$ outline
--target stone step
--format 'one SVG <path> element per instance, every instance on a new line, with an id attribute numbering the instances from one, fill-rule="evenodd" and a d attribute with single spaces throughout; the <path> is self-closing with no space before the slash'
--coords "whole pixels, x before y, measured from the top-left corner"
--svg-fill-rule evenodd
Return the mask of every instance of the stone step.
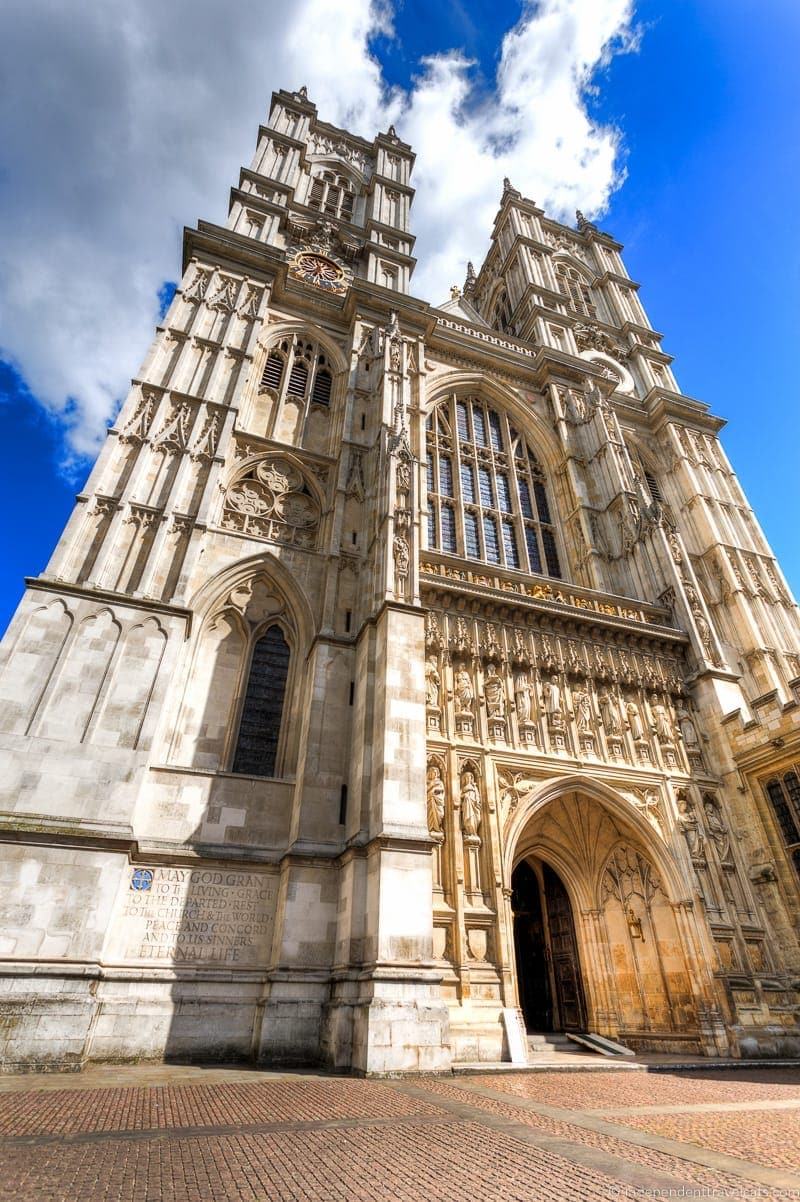
<path id="1" fill-rule="evenodd" d="M 568 1054 L 579 1053 L 583 1050 L 585 1054 L 589 1049 L 583 1049 L 563 1033 L 547 1033 L 528 1033 L 527 1041 L 530 1052 L 537 1055 L 545 1054 L 554 1052 Z"/>

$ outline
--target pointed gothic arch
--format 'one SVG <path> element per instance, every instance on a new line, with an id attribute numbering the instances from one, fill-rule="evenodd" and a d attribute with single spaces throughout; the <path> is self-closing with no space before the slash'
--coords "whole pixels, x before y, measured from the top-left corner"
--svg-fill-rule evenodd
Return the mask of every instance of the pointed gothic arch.
<path id="1" fill-rule="evenodd" d="M 564 577 L 565 547 L 560 527 L 559 514 L 550 480 L 523 427 L 518 426 L 504 407 L 487 398 L 487 389 L 468 390 L 460 386 L 442 395 L 429 408 L 425 431 L 427 474 L 427 549 L 513 570 L 560 579 Z"/>
<path id="2" fill-rule="evenodd" d="M 571 773 L 567 775 L 549 778 L 536 785 L 521 800 L 507 824 L 504 834 L 505 866 L 508 875 L 513 868 L 521 834 L 532 818 L 550 803 L 568 793 L 578 793 L 598 803 L 627 827 L 649 852 L 665 876 L 672 899 L 677 901 L 685 897 L 685 877 L 669 853 L 664 837 L 657 834 L 650 822 L 628 798 L 611 786 L 584 773 Z M 584 899 L 590 905 L 593 900 L 588 894 Z"/>
<path id="3" fill-rule="evenodd" d="M 341 407 L 347 375 L 348 364 L 340 345 L 315 323 L 285 320 L 265 328 L 260 335 L 254 351 L 250 372 L 242 392 L 240 420 L 243 429 L 260 436 L 315 452 L 329 453 L 333 433 L 341 424 Z"/>
<path id="4" fill-rule="evenodd" d="M 593 290 L 595 283 L 595 278 L 584 263 L 563 251 L 558 251 L 552 259 L 553 271 L 557 289 L 573 310 L 581 315 L 592 318 L 597 317 L 597 305 Z"/>
<path id="5" fill-rule="evenodd" d="M 197 618 L 174 687 L 181 700 L 174 708 L 178 716 L 173 728 L 165 732 L 168 762 L 214 772 L 232 770 L 248 692 L 248 683 L 257 642 L 272 628 L 277 626 L 288 649 L 288 664 L 281 688 L 283 699 L 274 759 L 275 774 L 283 777 L 293 772 L 299 745 L 299 723 L 290 719 L 292 714 L 299 712 L 305 660 L 315 627 L 312 610 L 302 589 L 276 557 L 268 553 L 237 562 L 205 583 L 192 600 L 191 607 Z"/>
<path id="6" fill-rule="evenodd" d="M 513 320 L 514 307 L 511 302 L 505 281 L 501 280 L 494 289 L 486 309 L 488 323 L 492 328 L 501 332 L 515 336 Z"/>
<path id="7" fill-rule="evenodd" d="M 550 426 L 536 411 L 531 397 L 499 380 L 490 374 L 479 371 L 459 370 L 440 375 L 428 382 L 422 418 L 426 420 L 438 403 L 451 395 L 466 397 L 477 394 L 484 398 L 489 403 L 506 411 L 509 417 L 532 444 L 549 477 L 553 478 L 563 465 L 563 448 Z"/>
<path id="8" fill-rule="evenodd" d="M 559 877 L 568 898 L 576 937 L 570 974 L 585 997 L 587 1027 L 640 1048 L 686 1047 L 688 1041 L 698 1051 L 705 1047 L 700 1017 L 714 989 L 708 962 L 697 952 L 703 941 L 698 937 L 692 899 L 685 897 L 685 881 L 667 844 L 631 802 L 614 789 L 581 773 L 544 781 L 523 798 L 508 824 L 505 837 L 506 879 L 523 863 L 548 866 Z M 524 978 L 524 966 L 515 965 L 519 981 Z"/>

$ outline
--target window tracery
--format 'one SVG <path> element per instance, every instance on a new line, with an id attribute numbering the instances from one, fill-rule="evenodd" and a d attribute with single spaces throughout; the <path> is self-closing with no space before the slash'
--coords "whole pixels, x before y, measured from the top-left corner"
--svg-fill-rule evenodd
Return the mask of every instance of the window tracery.
<path id="1" fill-rule="evenodd" d="M 578 269 L 562 261 L 558 261 L 555 268 L 555 274 L 558 289 L 569 303 L 571 308 L 582 315 L 592 317 L 596 317 L 596 307 L 593 300 L 591 289 L 583 276 Z"/>
<path id="2" fill-rule="evenodd" d="M 438 405 L 427 421 L 428 547 L 471 559 L 558 578 L 561 574 L 555 527 L 550 509 L 545 476 L 539 461 L 504 413 L 498 412 L 477 397 L 463 398 L 454 396 Z"/>
<path id="3" fill-rule="evenodd" d="M 765 783 L 765 790 L 773 808 L 774 814 L 788 852 L 789 856 L 800 876 L 800 778 L 796 769 L 792 768 L 784 772 L 782 776 L 776 776 Z"/>
<path id="4" fill-rule="evenodd" d="M 504 333 L 514 334 L 514 330 L 512 318 L 512 309 L 506 290 L 502 289 L 498 295 L 494 303 L 491 323 L 494 328 Z"/>
<path id="5" fill-rule="evenodd" d="M 283 399 L 285 384 L 285 395 L 299 401 L 309 400 L 310 404 L 329 407 L 333 384 L 333 374 L 326 353 L 312 342 L 299 335 L 283 340 L 269 351 L 261 377 L 259 391 L 272 391 L 278 400 Z"/>
<path id="6" fill-rule="evenodd" d="M 237 531 L 250 536 L 305 547 L 315 546 L 320 517 L 320 507 L 299 469 L 288 459 L 281 456 L 271 456 L 258 460 L 237 477 L 225 493 L 221 524 L 223 528 Z"/>
<path id="7" fill-rule="evenodd" d="M 346 221 L 352 220 L 355 197 L 351 181 L 345 176 L 326 170 L 312 179 L 308 200 L 308 206 L 319 211 L 329 217 Z"/>

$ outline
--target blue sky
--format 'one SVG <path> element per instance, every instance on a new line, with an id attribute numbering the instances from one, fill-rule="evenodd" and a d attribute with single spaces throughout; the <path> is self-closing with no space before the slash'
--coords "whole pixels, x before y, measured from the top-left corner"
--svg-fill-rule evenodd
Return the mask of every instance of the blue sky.
<path id="1" fill-rule="evenodd" d="M 580 183 L 588 199 L 608 200 L 599 224 L 625 244 L 628 270 L 642 285 L 641 297 L 670 354 L 683 391 L 706 402 L 730 423 L 722 435 L 725 446 L 795 592 L 800 589 L 800 554 L 796 493 L 800 415 L 795 354 L 800 297 L 800 248 L 796 200 L 800 179 L 800 6 L 787 0 L 643 2 L 634 5 L 639 49 L 611 56 L 593 74 L 593 91 L 583 102 L 590 121 L 617 129 L 620 140 L 613 169 Z M 145 352 L 158 311 L 158 288 L 180 270 L 180 227 L 202 217 L 219 221 L 239 163 L 247 158 L 271 88 L 299 86 L 291 58 L 293 6 L 270 5 L 290 48 L 269 61 L 241 69 L 248 87 L 220 102 L 208 77 L 194 79 L 188 58 L 171 62 L 168 49 L 151 55 L 164 80 L 179 72 L 184 98 L 187 78 L 198 115 L 187 109 L 177 134 L 164 119 L 170 89 L 157 92 L 147 144 L 120 106 L 114 115 L 120 73 L 94 71 L 92 86 L 84 79 L 93 52 L 106 64 L 113 29 L 78 31 L 79 68 L 66 70 L 58 88 L 59 130 L 48 115 L 16 116 L 16 159 L 0 150 L 0 211 L 8 239 L 25 245 L 33 208 L 37 215 L 36 245 L 50 226 L 47 206 L 78 195 L 83 213 L 96 184 L 121 171 L 130 196 L 144 160 L 152 183 L 145 226 L 109 184 L 108 200 L 79 240 L 79 216 L 45 247 L 52 277 L 31 300 L 19 283 L 20 265 L 0 263 L 0 343 L 9 362 L 0 371 L 1 487 L 6 513 L 0 562 L 0 627 L 4 626 L 22 591 L 22 577 L 41 572 L 70 512 L 74 493 L 88 470 L 99 432 Z M 413 92 L 425 57 L 458 50 L 477 63 L 470 71 L 469 106 L 490 112 L 502 38 L 531 7 L 501 2 L 427 4 L 406 0 L 394 11 L 394 33 L 370 37 L 377 67 L 356 44 L 352 75 L 374 81 Z M 64 39 L 35 56 L 30 5 L 12 5 L 23 82 L 38 87 L 37 71 L 53 74 L 65 60 Z M 29 143 L 67 137 L 75 136 L 70 168 L 53 176 L 50 201 L 46 177 L 26 168 Z M 53 282 L 78 275 L 92 239 L 108 249 L 85 267 L 85 282 L 70 301 L 71 328 Z M 423 190 L 434 153 L 418 158 L 420 223 L 435 246 L 431 195 Z M 305 53 L 311 94 L 325 117 L 326 64 Z M 478 261 L 486 246 L 464 242 L 454 255 L 452 283 L 463 277 L 462 252 Z M 558 123 L 546 105 L 519 114 L 519 122 Z M 521 158 L 508 171 L 517 187 L 539 168 Z M 229 10 L 210 1 L 200 7 L 211 26 Z M 582 12 L 593 19 L 606 0 L 585 0 Z M 91 366 L 106 392 L 81 383 Z M 400 134 L 421 121 L 410 106 Z M 47 277 L 32 270 L 27 293 Z M 446 264 L 422 281 L 445 280 Z M 105 106 L 106 126 L 96 127 L 98 106 Z M 555 151 L 548 172 L 563 170 Z M 264 6 L 249 0 L 251 10 L 264 16 Z M 505 169 L 498 164 L 497 196 Z"/>

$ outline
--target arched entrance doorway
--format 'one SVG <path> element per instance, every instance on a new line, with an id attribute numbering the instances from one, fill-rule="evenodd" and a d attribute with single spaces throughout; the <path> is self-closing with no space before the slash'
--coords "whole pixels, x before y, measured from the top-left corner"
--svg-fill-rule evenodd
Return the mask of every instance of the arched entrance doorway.
<path id="1" fill-rule="evenodd" d="M 586 1029 L 586 1008 L 572 907 L 561 878 L 547 863 L 533 857 L 519 862 L 512 876 L 512 908 L 514 919 L 514 943 L 520 1003 L 528 1031 L 577 1031 Z"/>
<path id="2" fill-rule="evenodd" d="M 639 1050 L 701 1052 L 703 1047 L 697 1000 L 711 995 L 704 978 L 709 969 L 697 958 L 690 903 L 676 902 L 684 886 L 663 842 L 626 799 L 593 782 L 548 782 L 521 807 L 508 833 L 517 995 L 529 1030 L 589 1030 L 615 1038 Z"/>

